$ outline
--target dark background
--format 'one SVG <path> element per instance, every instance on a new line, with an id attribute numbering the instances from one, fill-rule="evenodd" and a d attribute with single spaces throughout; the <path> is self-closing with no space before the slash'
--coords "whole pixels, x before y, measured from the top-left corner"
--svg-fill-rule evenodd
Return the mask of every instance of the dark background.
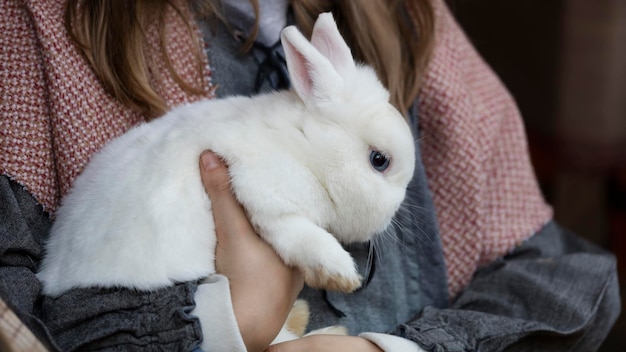
<path id="1" fill-rule="evenodd" d="M 499 76 L 516 99 L 525 121 L 533 163 L 546 199 L 554 206 L 557 221 L 582 236 L 612 251 L 618 258 L 622 297 L 626 295 L 626 0 L 535 0 L 513 1 L 491 0 L 448 0 L 448 5 L 477 49 Z M 626 313 L 622 315 L 600 351 L 623 351 L 626 344 Z"/>

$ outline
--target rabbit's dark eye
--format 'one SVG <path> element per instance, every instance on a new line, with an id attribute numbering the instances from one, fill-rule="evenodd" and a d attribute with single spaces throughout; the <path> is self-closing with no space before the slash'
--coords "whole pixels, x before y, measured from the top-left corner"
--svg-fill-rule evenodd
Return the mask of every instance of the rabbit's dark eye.
<path id="1" fill-rule="evenodd" d="M 385 171 L 388 167 L 390 162 L 390 160 L 387 156 L 380 152 L 379 151 L 373 150 L 370 154 L 370 162 L 374 169 L 380 172 L 381 172 Z"/>

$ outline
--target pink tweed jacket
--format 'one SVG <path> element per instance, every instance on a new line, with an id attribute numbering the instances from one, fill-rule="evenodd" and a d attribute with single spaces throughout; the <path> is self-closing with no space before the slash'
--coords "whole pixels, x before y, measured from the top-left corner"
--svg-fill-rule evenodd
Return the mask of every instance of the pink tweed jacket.
<path id="1" fill-rule="evenodd" d="M 447 268 L 451 296 L 455 296 L 467 284 L 478 267 L 504 254 L 543 226 L 552 216 L 551 208 L 543 201 L 530 161 L 522 121 L 515 103 L 502 84 L 471 45 L 442 0 L 436 2 L 436 44 L 433 56 L 426 73 L 419 99 L 422 154 L 437 213 Z M 52 215 L 60 200 L 94 152 L 98 150 L 109 140 L 144 120 L 143 116 L 123 106 L 106 93 L 86 62 L 71 44 L 63 28 L 63 0 L 38 1 L 11 0 L 0 3 L 0 172 L 23 185 Z M 168 30 L 168 54 L 183 78 L 190 78 L 196 67 L 190 54 L 193 43 L 188 38 L 186 27 L 177 16 L 171 16 L 172 25 Z M 201 98 L 184 93 L 167 73 L 156 40 L 153 35 L 148 52 L 152 59 L 162 64 L 160 80 L 154 82 L 171 107 Z M 207 62 L 206 76 L 210 79 L 212 69 Z M 205 97 L 211 98 L 209 79 Z"/>

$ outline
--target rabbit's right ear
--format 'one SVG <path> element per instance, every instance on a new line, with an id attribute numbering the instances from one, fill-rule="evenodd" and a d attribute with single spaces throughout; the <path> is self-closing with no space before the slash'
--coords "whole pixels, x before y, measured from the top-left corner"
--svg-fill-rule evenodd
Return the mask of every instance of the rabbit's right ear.
<path id="1" fill-rule="evenodd" d="M 324 102 L 331 101 L 338 97 L 344 86 L 344 80 L 334 67 L 327 57 L 323 55 L 293 26 L 290 26 L 281 31 L 281 38 L 292 87 L 305 104 L 310 106 L 314 106 Z"/>

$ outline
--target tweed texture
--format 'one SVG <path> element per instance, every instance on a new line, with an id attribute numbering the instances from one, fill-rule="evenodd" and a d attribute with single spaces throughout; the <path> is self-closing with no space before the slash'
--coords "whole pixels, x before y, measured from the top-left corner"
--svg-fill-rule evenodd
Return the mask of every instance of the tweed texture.
<path id="1" fill-rule="evenodd" d="M 0 98 L 0 172 L 9 176 L 26 187 L 49 213 L 53 214 L 61 199 L 94 152 L 98 151 L 106 142 L 146 119 L 141 114 L 121 105 L 105 91 L 86 61 L 79 54 L 64 31 L 63 20 L 64 0 L 47 1 L 2 1 L 0 11 L 3 15 L 0 24 Z M 172 63 L 181 76 L 191 82 L 198 64 L 194 62 L 193 47 L 188 28 L 174 12 L 169 11 L 171 26 L 166 34 L 168 54 Z M 148 59 L 156 63 L 158 68 L 153 78 L 157 90 L 166 100 L 170 107 L 199 99 L 199 97 L 186 94 L 175 82 L 166 69 L 164 57 L 158 54 L 158 32 L 152 27 L 149 32 Z M 211 97 L 210 80 L 206 79 L 206 97 Z M 210 79 L 210 71 L 207 67 L 205 74 Z"/>
<path id="2" fill-rule="evenodd" d="M 450 296 L 455 297 L 469 281 L 477 268 L 505 254 L 541 228 L 552 216 L 552 209 L 543 200 L 530 160 L 522 118 L 513 99 L 503 85 L 475 50 L 444 4 L 436 1 L 436 43 L 433 56 L 426 73 L 420 97 L 421 144 L 423 159 L 437 214 L 447 267 Z"/>
<path id="3" fill-rule="evenodd" d="M 436 42 L 434 54 L 425 75 L 420 99 L 421 149 L 438 218 L 447 266 L 451 298 L 459 293 L 479 266 L 504 254 L 535 232 L 552 217 L 551 209 L 543 200 L 529 159 L 522 120 L 514 102 L 501 83 L 472 47 L 443 2 L 436 1 Z M 144 116 L 119 104 L 105 92 L 86 62 L 73 47 L 64 31 L 62 21 L 63 1 L 4 1 L 0 2 L 0 49 L 0 172 L 20 183 L 52 214 L 76 177 L 92 155 L 109 140 L 145 120 Z M 197 66 L 187 26 L 173 12 L 167 34 L 168 55 L 182 78 L 191 81 Z M 202 98 L 184 93 L 165 69 L 165 58 L 158 53 L 157 32 L 153 29 L 148 32 L 150 36 L 148 56 L 160 65 L 154 82 L 171 107 Z M 206 67 L 206 98 L 212 97 L 209 63 L 203 62 Z"/>

